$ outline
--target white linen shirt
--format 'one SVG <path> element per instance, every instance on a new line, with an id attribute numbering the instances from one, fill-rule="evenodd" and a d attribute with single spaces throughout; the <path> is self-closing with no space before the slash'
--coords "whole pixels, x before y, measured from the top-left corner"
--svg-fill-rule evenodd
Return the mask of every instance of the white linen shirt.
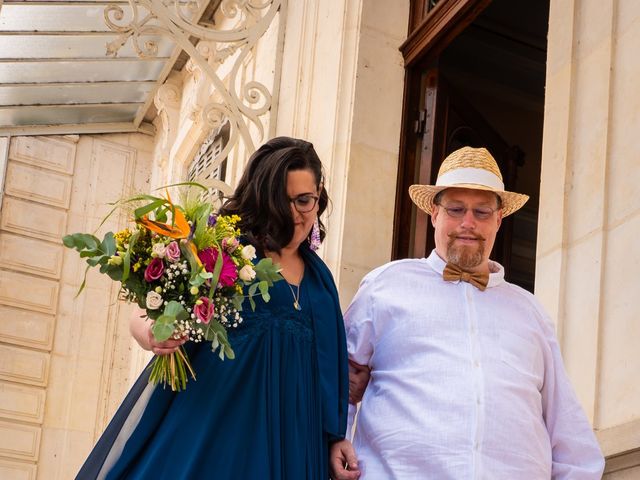
<path id="1" fill-rule="evenodd" d="M 363 480 L 456 479 L 526 480 L 559 479 L 586 480 L 601 478 L 604 461 L 594 434 L 566 376 L 554 330 L 549 318 L 531 294 L 505 281 L 503 267 L 492 261 L 488 287 L 484 292 L 465 282 L 446 282 L 441 278 L 445 263 L 434 251 L 427 259 L 400 260 L 377 268 L 366 276 L 345 316 L 349 356 L 353 361 L 371 367 L 371 377 L 363 398 L 357 422 L 354 443 Z"/>

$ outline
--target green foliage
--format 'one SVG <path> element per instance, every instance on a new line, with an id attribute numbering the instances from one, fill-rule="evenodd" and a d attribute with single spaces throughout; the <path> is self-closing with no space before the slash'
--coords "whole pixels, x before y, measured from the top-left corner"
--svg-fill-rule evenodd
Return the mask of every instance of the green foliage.
<path id="1" fill-rule="evenodd" d="M 170 301 L 166 306 L 162 315 L 156 318 L 154 323 L 151 329 L 155 339 L 158 341 L 164 341 L 170 338 L 175 329 L 175 325 L 178 320 L 185 320 L 190 316 L 179 302 L 174 301 Z"/>
<path id="2" fill-rule="evenodd" d="M 256 277 L 259 281 L 263 281 L 267 282 L 268 287 L 272 287 L 273 283 L 282 279 L 282 275 L 280 273 L 281 269 L 279 265 L 273 263 L 272 259 L 267 257 L 262 259 L 255 265 L 254 269 L 256 273 Z"/>
<path id="3" fill-rule="evenodd" d="M 77 233 L 64 236 L 62 240 L 64 245 L 69 248 L 75 249 L 80 253 L 80 258 L 86 258 L 89 266 L 96 266 L 100 265 L 101 272 L 114 274 L 112 269 L 108 265 L 109 260 L 116 252 L 116 244 L 114 236 L 112 232 L 107 232 L 101 242 L 95 235 L 81 233 Z M 79 295 L 84 288 L 86 281 L 87 268 L 85 271 L 83 281 L 76 295 Z"/>

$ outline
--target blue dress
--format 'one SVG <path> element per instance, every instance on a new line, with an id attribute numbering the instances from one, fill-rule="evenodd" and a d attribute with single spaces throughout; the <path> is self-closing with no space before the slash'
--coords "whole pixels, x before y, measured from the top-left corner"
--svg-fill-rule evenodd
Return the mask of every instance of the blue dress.
<path id="1" fill-rule="evenodd" d="M 145 384 L 148 373 L 143 373 L 80 471 L 77 478 L 134 479 L 169 479 L 326 480 L 328 476 L 328 444 L 343 437 L 346 426 L 347 388 L 346 348 L 342 320 L 333 281 L 327 282 L 328 270 L 315 255 L 307 251 L 305 255 L 305 275 L 300 285 L 300 312 L 293 307 L 293 294 L 285 281 L 276 282 L 271 290 L 271 302 L 258 301 L 254 312 L 247 305 L 242 313 L 243 321 L 238 328 L 229 330 L 229 338 L 236 355 L 235 359 L 222 361 L 210 350 L 209 343 L 188 344 L 189 357 L 198 378 L 188 381 L 186 390 L 179 393 Z"/>

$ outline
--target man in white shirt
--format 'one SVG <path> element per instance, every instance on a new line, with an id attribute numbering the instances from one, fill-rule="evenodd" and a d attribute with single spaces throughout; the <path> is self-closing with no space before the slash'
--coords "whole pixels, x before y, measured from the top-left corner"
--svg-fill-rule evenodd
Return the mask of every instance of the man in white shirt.
<path id="1" fill-rule="evenodd" d="M 504 268 L 488 259 L 502 218 L 518 210 L 527 200 L 528 196 L 505 191 L 498 165 L 486 149 L 465 147 L 447 156 L 440 169 L 436 185 L 412 185 L 409 192 L 417 206 L 432 216 L 436 248 L 427 259 L 396 260 L 367 274 L 345 316 L 350 361 L 370 371 L 370 379 L 363 396 L 353 444 L 346 439 L 333 445 L 330 454 L 332 477 L 337 480 L 369 479 L 380 480 L 438 479 L 545 480 L 552 479 L 593 480 L 601 478 L 605 462 L 589 423 L 566 376 L 551 320 L 532 294 L 504 280 Z"/>

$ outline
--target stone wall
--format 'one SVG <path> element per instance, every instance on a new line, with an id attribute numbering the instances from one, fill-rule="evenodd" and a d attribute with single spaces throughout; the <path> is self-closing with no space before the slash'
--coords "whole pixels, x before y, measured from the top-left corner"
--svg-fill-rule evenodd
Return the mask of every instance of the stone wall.
<path id="1" fill-rule="evenodd" d="M 0 224 L 0 479 L 72 479 L 120 402 L 131 381 L 130 362 L 131 341 L 128 331 L 128 307 L 117 301 L 117 286 L 95 272 L 88 273 L 86 290 L 76 299 L 76 293 L 82 281 L 85 265 L 76 253 L 63 247 L 60 237 L 72 231 L 93 232 L 111 208 L 107 203 L 136 191 L 148 191 L 152 138 L 139 134 L 125 135 L 46 137 L 14 137 L 10 142 Z M 100 233 L 123 227 L 126 219 L 118 215 L 105 224 Z"/>
<path id="2" fill-rule="evenodd" d="M 640 39 L 640 3 L 633 0 L 610 2 L 552 0 L 550 18 L 536 282 L 536 294 L 558 322 L 557 326 L 567 370 L 597 434 L 608 461 L 607 468 L 611 478 L 636 478 L 640 473 L 640 386 L 634 379 L 640 368 L 637 340 L 640 336 L 640 309 L 634 299 L 639 293 L 640 250 L 636 246 L 640 233 L 640 145 L 636 140 L 640 127 L 640 93 L 635 80 L 640 74 L 637 50 Z"/>

